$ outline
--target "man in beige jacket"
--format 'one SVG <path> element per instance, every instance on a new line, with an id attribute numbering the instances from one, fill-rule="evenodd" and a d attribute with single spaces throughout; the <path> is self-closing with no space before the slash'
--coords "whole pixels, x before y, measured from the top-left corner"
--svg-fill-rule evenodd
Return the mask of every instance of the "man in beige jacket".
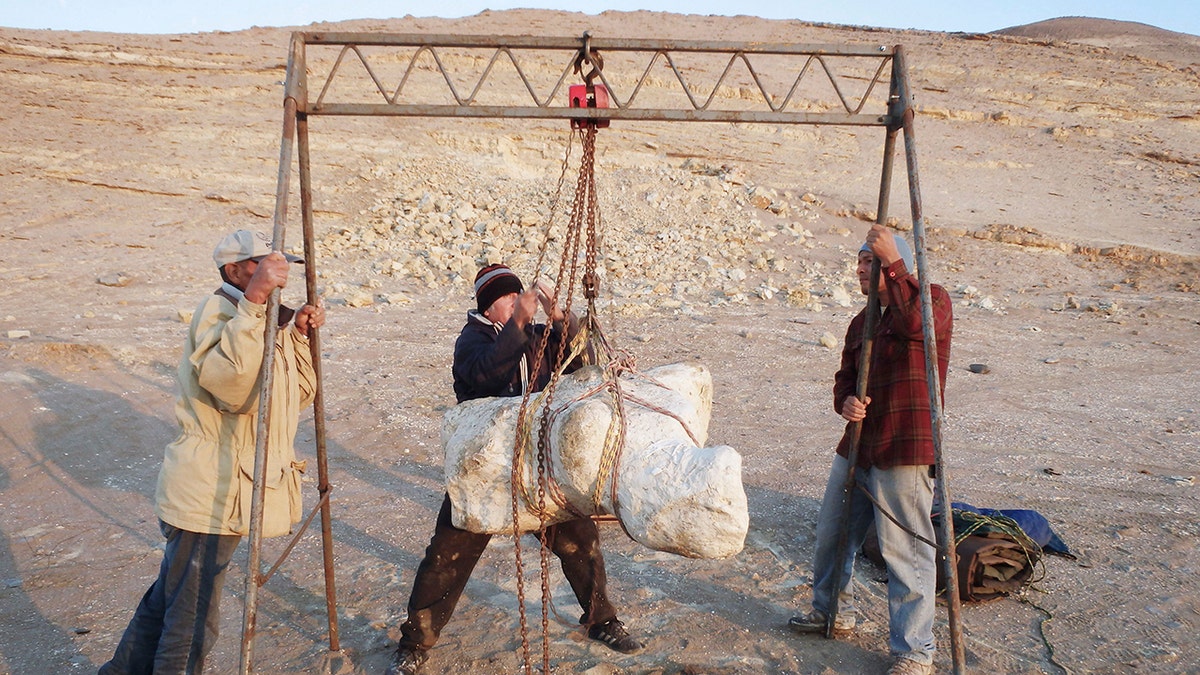
<path id="1" fill-rule="evenodd" d="M 259 398 L 259 375 L 263 359 L 267 300 L 272 290 L 286 286 L 290 262 L 304 262 L 298 257 L 272 251 L 271 240 L 261 233 L 240 230 L 224 237 L 212 254 L 224 283 L 201 303 L 192 318 L 177 375 L 180 392 L 174 409 L 181 428 L 178 437 L 166 448 L 156 490 L 156 511 L 166 543 L 158 578 L 145 593 L 111 660 L 100 668 L 99 675 L 200 673 L 218 634 L 219 604 L 226 568 L 242 536 L 249 532 Z M 313 401 L 316 384 L 308 342 L 309 331 L 324 324 L 324 308 L 305 304 L 298 312 L 281 306 L 275 351 L 262 534 L 269 537 L 287 534 L 302 516 L 300 482 L 303 464 L 296 461 L 293 444 L 301 409 Z"/>

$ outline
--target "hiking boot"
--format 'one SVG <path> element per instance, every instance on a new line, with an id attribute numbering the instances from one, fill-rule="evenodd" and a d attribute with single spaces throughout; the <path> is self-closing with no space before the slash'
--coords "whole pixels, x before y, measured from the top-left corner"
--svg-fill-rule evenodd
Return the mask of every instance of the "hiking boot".
<path id="1" fill-rule="evenodd" d="M 614 618 L 604 623 L 592 625 L 588 631 L 588 638 L 602 642 L 612 649 L 619 652 L 629 654 L 635 653 L 641 650 L 643 646 L 640 642 L 631 636 L 620 621 Z"/>
<path id="2" fill-rule="evenodd" d="M 899 657 L 887 671 L 887 675 L 932 675 L 934 671 L 933 664 L 926 664 L 907 658 Z"/>
<path id="3" fill-rule="evenodd" d="M 400 646 L 395 653 L 388 669 L 385 675 L 416 675 L 423 663 L 427 660 L 428 656 L 425 651 L 404 646 Z"/>
<path id="4" fill-rule="evenodd" d="M 827 633 L 828 619 L 825 613 L 812 609 L 808 613 L 790 618 L 787 625 L 795 632 L 807 634 L 823 634 Z M 834 633 L 844 633 L 852 631 L 856 625 L 856 620 L 854 616 L 839 612 L 835 620 Z"/>

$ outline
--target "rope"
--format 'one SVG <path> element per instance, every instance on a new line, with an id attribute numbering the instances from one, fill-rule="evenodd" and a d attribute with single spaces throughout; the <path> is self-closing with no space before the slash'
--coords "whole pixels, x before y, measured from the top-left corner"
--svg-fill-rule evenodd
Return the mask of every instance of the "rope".
<path id="1" fill-rule="evenodd" d="M 556 188 L 550 203 L 550 211 L 547 221 L 547 236 L 542 239 L 534 269 L 534 281 L 542 275 L 543 262 L 552 237 L 550 236 L 553 232 L 563 189 L 573 147 L 573 135 L 568 134 L 563 161 Z"/>
<path id="2" fill-rule="evenodd" d="M 955 527 L 955 547 L 967 537 L 985 528 L 1004 533 L 1012 538 L 1020 546 L 1028 564 L 1033 569 L 1038 570 L 1038 576 L 1027 581 L 1030 585 L 1044 579 L 1046 575 L 1044 561 L 1040 555 L 1035 558 L 1030 552 L 1041 552 L 1041 547 L 1027 535 L 1021 527 L 1012 519 L 1002 515 L 990 516 L 969 511 L 952 509 L 952 515 L 957 514 L 961 520 L 966 521 L 968 525 L 962 528 Z M 907 533 L 920 541 L 927 544 L 943 554 L 947 553 L 946 548 L 918 534 L 898 520 L 859 482 L 856 487 L 868 498 L 879 512 Z"/>
<path id="3" fill-rule="evenodd" d="M 524 492 L 524 487 L 528 482 L 523 475 L 525 450 L 529 447 L 529 427 L 524 424 L 527 418 L 530 390 L 523 391 L 522 402 L 518 414 L 517 437 L 514 443 L 512 470 L 510 485 L 513 540 L 520 627 L 523 672 L 531 672 L 527 618 L 524 602 L 524 569 L 520 539 L 519 517 L 520 513 L 519 495 Z M 534 270 L 534 282 L 541 275 L 543 263 L 553 231 L 573 145 L 573 135 L 568 135 L 563 161 L 555 192 L 550 205 L 550 213 L 547 223 L 547 236 L 542 240 Z M 547 573 L 544 561 L 541 570 L 544 585 Z M 543 630 L 543 643 L 547 643 L 548 631 Z M 544 349 L 544 343 L 538 353 L 539 359 Z M 527 504 L 535 502 L 526 495 Z"/>
<path id="4" fill-rule="evenodd" d="M 880 503 L 866 488 L 862 483 L 856 483 L 856 487 L 871 501 L 875 508 L 897 526 L 918 540 L 932 547 L 945 555 L 946 549 L 934 542 L 918 534 L 907 526 L 903 524 Z"/>
<path id="5" fill-rule="evenodd" d="M 1011 518 L 1001 515 L 990 516 L 965 510 L 951 509 L 951 517 L 957 515 L 959 519 L 968 523 L 964 528 L 955 527 L 955 548 L 966 538 L 981 530 L 997 531 L 1010 536 L 1020 548 L 1030 569 L 1034 571 L 1024 584 L 1027 588 L 1046 578 L 1045 560 L 1039 555 L 1035 556 L 1032 552 L 1040 553 L 1041 547 Z M 860 482 L 855 485 L 872 503 L 876 509 L 897 526 L 916 539 L 930 546 L 943 555 L 948 554 L 947 548 L 925 538 L 897 520 Z M 1043 632 L 1043 640 L 1050 651 L 1052 662 L 1062 667 L 1053 660 L 1053 649 L 1046 640 Z M 1049 615 L 1047 611 L 1022 597 L 1022 601 L 1028 603 Z"/>
<path id="6" fill-rule="evenodd" d="M 624 444 L 626 411 L 625 403 L 629 402 L 656 413 L 675 419 L 694 444 L 700 446 L 700 441 L 684 419 L 674 412 L 625 391 L 621 385 L 620 376 L 623 372 L 638 377 L 656 386 L 667 388 L 663 384 L 637 371 L 630 360 L 614 359 L 608 363 L 601 382 L 556 407 L 546 417 L 541 431 L 547 431 L 552 427 L 558 416 L 575 404 L 603 393 L 609 394 L 613 410 L 612 422 L 606 435 L 598 470 L 598 479 L 592 495 L 593 510 L 589 513 L 582 512 L 569 502 L 553 475 L 553 463 L 547 455 L 545 466 L 545 489 L 558 508 L 582 517 L 603 514 L 601 494 L 605 485 L 617 486 L 617 469 Z M 517 439 L 517 457 L 524 472 L 534 427 L 528 418 L 518 422 Z M 544 510 L 526 486 L 522 488 L 528 512 L 544 520 L 549 519 L 550 513 Z M 582 352 L 579 346 L 583 341 L 577 337 L 575 347 L 568 356 L 566 363 L 570 362 Z M 615 489 L 611 495 L 614 511 L 620 509 Z M 534 397 L 533 408 L 543 405 L 543 397 Z"/>
<path id="7" fill-rule="evenodd" d="M 1049 662 L 1061 669 L 1066 675 L 1070 675 L 1071 671 L 1064 665 L 1058 662 L 1055 657 L 1055 650 L 1053 646 L 1046 635 L 1045 626 L 1054 619 L 1054 615 L 1048 610 L 1030 600 L 1027 593 L 1022 593 L 1016 598 L 1021 602 L 1029 605 L 1045 615 L 1038 625 L 1039 636 L 1047 650 L 1047 657 Z"/>

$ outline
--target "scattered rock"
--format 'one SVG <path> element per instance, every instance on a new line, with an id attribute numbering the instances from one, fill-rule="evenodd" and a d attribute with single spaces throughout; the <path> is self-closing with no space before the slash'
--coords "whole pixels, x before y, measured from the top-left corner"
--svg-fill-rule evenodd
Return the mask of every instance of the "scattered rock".
<path id="1" fill-rule="evenodd" d="M 986 374 L 990 372 L 990 368 L 985 364 L 977 363 L 973 363 L 968 366 L 969 371 L 973 373 L 982 374 Z"/>
<path id="2" fill-rule="evenodd" d="M 842 307 L 848 307 L 852 304 L 852 300 L 847 290 L 842 285 L 837 285 L 832 288 L 830 292 L 830 297 L 834 303 Z"/>
<path id="3" fill-rule="evenodd" d="M 345 297 L 345 301 L 348 306 L 357 308 L 369 306 L 374 304 L 374 298 L 372 294 L 366 291 L 360 290 L 351 292 Z"/>
<path id="4" fill-rule="evenodd" d="M 10 330 L 6 332 L 9 339 L 16 339 L 27 338 L 31 337 L 31 332 L 28 330 Z"/>
<path id="5" fill-rule="evenodd" d="M 735 178 L 736 167 L 710 168 L 688 160 L 678 168 L 638 168 L 605 177 L 612 189 L 637 198 L 606 201 L 605 221 L 612 223 L 661 223 L 652 234 L 639 227 L 607 227 L 603 233 L 602 296 L 620 314 L 636 315 L 652 309 L 684 310 L 689 306 L 776 302 L 820 312 L 829 297 L 814 302 L 808 289 L 856 285 L 851 265 L 822 270 L 806 250 L 830 247 L 825 236 L 816 237 L 805 225 L 820 218 L 820 200 L 809 192 L 800 197 Z M 429 288 L 451 288 L 468 292 L 476 270 L 484 264 L 502 261 L 527 276 L 541 259 L 540 275 L 552 274 L 568 242 L 562 231 L 566 217 L 560 204 L 551 212 L 552 197 L 542 181 L 512 182 L 502 192 L 478 187 L 488 183 L 467 166 L 449 163 L 434 177 L 420 166 L 375 167 L 367 172 L 379 187 L 374 201 L 359 212 L 363 217 L 328 231 L 317 243 L 327 287 L 324 296 L 356 305 L 353 296 L 332 287 L 352 288 L 362 282 L 351 281 L 369 268 L 378 282 L 373 302 L 379 303 L 401 283 L 415 282 Z M 850 307 L 851 292 L 833 300 Z M 849 237 L 855 232 L 839 226 L 837 234 Z M 771 280 L 776 274 L 785 276 L 786 286 Z M 705 213 L 701 220 L 687 215 L 698 211 Z"/>
<path id="6" fill-rule="evenodd" d="M 97 283 L 110 287 L 123 287 L 127 286 L 132 282 L 132 278 L 122 273 L 117 273 L 115 274 L 109 274 L 102 276 L 97 279 Z"/>
<path id="7" fill-rule="evenodd" d="M 835 349 L 838 345 L 838 340 L 831 332 L 826 332 L 819 338 L 819 343 L 820 345 L 829 349 Z"/>
<path id="8" fill-rule="evenodd" d="M 974 305 L 980 308 L 991 311 L 996 311 L 999 309 L 994 300 L 990 297 L 983 297 Z"/>
<path id="9" fill-rule="evenodd" d="M 17 371 L 5 371 L 0 373 L 0 383 L 19 385 L 37 385 L 38 381 L 24 373 Z"/>
<path id="10" fill-rule="evenodd" d="M 405 305 L 410 304 L 414 301 L 411 297 L 404 293 L 388 293 L 380 294 L 379 297 L 380 301 L 392 305 Z"/>

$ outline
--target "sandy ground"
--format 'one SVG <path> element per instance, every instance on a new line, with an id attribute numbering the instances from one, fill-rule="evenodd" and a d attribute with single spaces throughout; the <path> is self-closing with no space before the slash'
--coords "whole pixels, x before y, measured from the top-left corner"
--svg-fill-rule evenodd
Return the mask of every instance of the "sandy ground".
<path id="1" fill-rule="evenodd" d="M 403 32 L 621 36 L 905 45 L 917 93 L 919 150 L 932 279 L 951 290 L 957 305 L 944 441 L 951 496 L 980 506 L 1037 509 L 1080 557 L 1046 558 L 1042 578 L 1023 597 L 963 608 L 967 666 L 973 673 L 1200 673 L 1196 474 L 1200 432 L 1197 368 L 1200 237 L 1200 38 L 1109 22 L 1067 21 L 1008 36 L 960 35 L 648 13 L 577 14 L 511 11 L 455 20 L 354 21 L 337 29 Z M 0 673 L 90 673 L 107 659 L 162 555 L 151 503 L 162 448 L 173 436 L 173 375 L 187 312 L 216 285 L 208 255 L 217 237 L 237 225 L 270 230 L 279 153 L 281 91 L 289 30 L 257 28 L 235 33 L 141 36 L 0 29 L 0 200 L 0 580 Z M 744 551 L 725 561 L 690 560 L 643 549 L 612 524 L 603 526 L 612 597 L 648 649 L 623 657 L 585 639 L 573 622 L 579 611 L 558 569 L 552 570 L 551 660 L 556 673 L 870 673 L 886 669 L 886 597 L 878 571 L 864 565 L 856 575 L 866 624 L 850 639 L 832 641 L 789 634 L 785 619 L 808 602 L 813 522 L 840 423 L 828 400 L 839 351 L 820 345 L 826 332 L 839 338 L 858 305 L 838 303 L 834 285 L 853 292 L 850 261 L 876 202 L 881 132 L 647 123 L 606 132 L 598 177 L 615 240 L 657 235 L 706 218 L 705 199 L 757 186 L 808 210 L 806 243 L 742 240 L 736 249 L 788 261 L 764 274 L 750 265 L 744 287 L 706 295 L 703 282 L 670 297 L 626 296 L 607 319 L 608 333 L 646 365 L 693 359 L 711 368 L 717 384 L 710 438 L 741 451 L 752 522 Z M 440 414 L 451 404 L 449 353 L 470 297 L 464 283 L 381 273 L 370 246 L 318 258 L 331 318 L 323 337 L 341 652 L 328 652 L 319 538 L 310 532 L 261 594 L 256 673 L 377 673 L 384 669 L 441 495 Z M 313 122 L 317 235 L 368 229 L 380 200 L 430 189 L 480 202 L 552 187 L 564 130 L 541 122 L 322 120 Z M 426 673 L 516 673 L 520 643 L 512 542 L 500 536 L 485 555 Z M 223 635 L 210 662 L 212 673 L 237 669 L 246 547 L 224 597 Z M 671 238 L 659 238 L 655 260 L 637 261 L 650 284 L 675 284 Z M 743 200 L 732 205 L 759 228 L 785 227 L 789 221 Z M 696 179 L 697 167 L 731 167 L 744 178 L 729 186 Z M 811 290 L 810 303 L 752 291 L 766 282 Z M 945 611 L 938 615 L 939 671 L 951 670 Z M 540 603 L 528 601 L 534 654 L 540 655 Z M 906 218 L 904 182 L 897 180 L 891 214 Z M 526 588 L 538 588 L 536 559 L 526 545 Z M 313 424 L 304 418 L 301 453 L 312 454 Z M 284 544 L 271 540 L 263 557 L 272 561 Z M 351 302 L 362 288 L 373 303 Z M 298 278 L 285 299 L 300 299 Z"/>

